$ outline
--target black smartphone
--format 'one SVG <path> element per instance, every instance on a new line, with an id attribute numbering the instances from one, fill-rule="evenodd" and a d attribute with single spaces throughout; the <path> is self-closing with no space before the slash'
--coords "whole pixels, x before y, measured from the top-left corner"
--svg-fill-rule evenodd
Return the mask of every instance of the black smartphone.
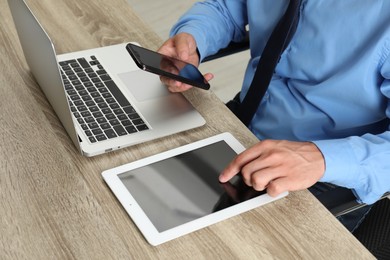
<path id="1" fill-rule="evenodd" d="M 173 58 L 139 46 L 130 43 L 125 47 L 139 68 L 143 70 L 163 76 L 197 87 L 208 90 L 210 86 L 197 67 L 189 63 Z"/>

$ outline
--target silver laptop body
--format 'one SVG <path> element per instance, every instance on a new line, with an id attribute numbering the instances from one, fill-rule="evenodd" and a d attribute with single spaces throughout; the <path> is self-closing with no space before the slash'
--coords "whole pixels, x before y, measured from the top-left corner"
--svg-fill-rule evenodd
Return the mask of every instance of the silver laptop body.
<path id="1" fill-rule="evenodd" d="M 26 60 L 34 76 L 75 145 L 86 156 L 92 156 L 155 139 L 204 125 L 206 121 L 181 94 L 169 92 L 156 75 L 140 70 L 133 61 L 125 49 L 126 43 L 65 54 L 57 55 L 52 42 L 47 34 L 26 4 L 24 0 L 8 0 L 11 11 Z"/>

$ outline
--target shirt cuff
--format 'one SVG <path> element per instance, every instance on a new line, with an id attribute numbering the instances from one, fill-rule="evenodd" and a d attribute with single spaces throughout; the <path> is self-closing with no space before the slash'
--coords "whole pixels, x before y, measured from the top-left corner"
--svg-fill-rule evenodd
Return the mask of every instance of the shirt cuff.
<path id="1" fill-rule="evenodd" d="M 340 186 L 352 189 L 357 189 L 360 185 L 360 179 L 357 160 L 349 143 L 348 138 L 344 139 L 326 140 L 314 141 L 313 142 L 318 148 L 321 151 L 325 161 L 325 172 L 323 176 L 319 181 L 324 182 L 328 182 Z"/>

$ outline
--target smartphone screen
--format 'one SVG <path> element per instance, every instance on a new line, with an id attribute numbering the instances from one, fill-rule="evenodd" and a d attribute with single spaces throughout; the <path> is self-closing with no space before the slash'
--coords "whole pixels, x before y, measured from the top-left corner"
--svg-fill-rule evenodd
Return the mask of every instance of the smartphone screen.
<path id="1" fill-rule="evenodd" d="M 144 48 L 133 44 L 129 43 L 126 48 L 137 65 L 141 69 L 163 76 L 168 77 L 187 84 L 205 89 L 209 89 L 210 87 L 209 83 L 205 80 L 203 76 L 196 66 L 186 62 L 167 56 L 161 54 Z"/>

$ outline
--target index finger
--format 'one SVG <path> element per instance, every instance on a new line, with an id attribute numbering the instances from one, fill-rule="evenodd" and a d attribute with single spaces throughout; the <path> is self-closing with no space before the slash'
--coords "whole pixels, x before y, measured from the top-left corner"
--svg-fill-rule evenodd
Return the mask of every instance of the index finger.
<path id="1" fill-rule="evenodd" d="M 260 153 L 255 149 L 252 147 L 238 155 L 233 160 L 222 172 L 219 177 L 219 181 L 223 183 L 228 181 L 233 177 L 238 174 L 245 165 L 252 161 L 260 156 Z"/>

